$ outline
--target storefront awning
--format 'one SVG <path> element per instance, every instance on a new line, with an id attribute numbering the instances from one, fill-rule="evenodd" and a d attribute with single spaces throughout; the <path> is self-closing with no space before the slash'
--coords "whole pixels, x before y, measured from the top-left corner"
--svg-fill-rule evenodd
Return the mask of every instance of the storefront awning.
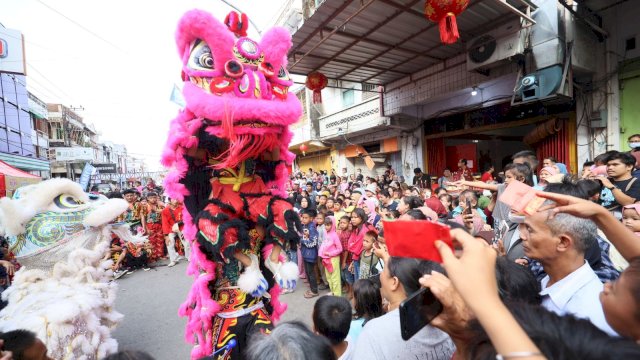
<path id="1" fill-rule="evenodd" d="M 0 160 L 0 197 L 8 196 L 12 196 L 14 191 L 18 188 L 27 185 L 37 183 L 41 181 L 40 177 L 23 171 L 12 166 Z"/>
<path id="2" fill-rule="evenodd" d="M 293 35 L 293 46 L 289 54 L 289 68 L 291 73 L 305 75 L 313 71 L 320 71 L 331 79 L 384 85 L 417 72 L 466 51 L 467 42 L 491 29 L 518 18 L 513 9 L 505 0 L 474 0 L 457 19 L 461 39 L 453 45 L 442 45 L 437 24 L 428 21 L 424 15 L 424 0 L 371 0 L 363 1 L 325 0 Z M 526 4 L 526 0 L 519 0 L 515 3 Z"/>
<path id="3" fill-rule="evenodd" d="M 302 151 L 300 150 L 300 146 L 304 145 L 308 148 L 304 151 L 307 153 L 312 153 L 316 152 L 330 149 L 331 147 L 318 140 L 309 140 L 299 144 L 289 147 L 289 151 L 290 151 L 297 155 L 302 154 Z"/>

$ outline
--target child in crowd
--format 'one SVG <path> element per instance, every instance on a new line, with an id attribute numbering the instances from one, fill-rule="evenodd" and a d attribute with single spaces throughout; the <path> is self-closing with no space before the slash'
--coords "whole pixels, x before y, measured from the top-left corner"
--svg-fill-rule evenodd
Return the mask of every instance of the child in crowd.
<path id="1" fill-rule="evenodd" d="M 633 232 L 638 236 L 640 236 L 640 203 L 633 204 L 624 206 L 622 216 L 622 222 L 627 228 Z"/>
<path id="2" fill-rule="evenodd" d="M 333 217 L 326 217 L 324 220 L 324 224 L 326 235 L 324 242 L 319 246 L 319 255 L 322 260 L 325 273 L 332 295 L 336 296 L 340 296 L 342 295 L 340 267 L 340 259 L 343 248 L 338 233 L 336 232 L 335 221 Z"/>
<path id="3" fill-rule="evenodd" d="M 321 212 L 318 207 L 318 211 L 315 220 L 316 227 L 318 234 L 318 249 L 322 245 L 326 238 L 327 230 L 326 232 L 325 225 L 326 212 Z M 318 258 L 317 262 L 316 271 L 316 277 L 318 280 L 319 287 L 318 285 L 319 290 L 325 290 L 329 288 L 328 282 L 325 275 L 322 259 Z"/>
<path id="4" fill-rule="evenodd" d="M 368 321 L 384 315 L 380 286 L 372 279 L 359 279 L 353 286 L 354 295 L 352 301 L 355 313 L 351 322 L 348 336 L 355 344 L 363 328 Z"/>
<path id="5" fill-rule="evenodd" d="M 318 233 L 315 225 L 313 221 L 315 214 L 313 210 L 303 209 L 300 214 L 300 220 L 302 225 L 301 244 L 300 248 L 306 275 L 311 289 L 304 293 L 304 298 L 312 298 L 318 296 L 318 287 L 316 275 L 314 270 L 318 256 Z"/>
<path id="6" fill-rule="evenodd" d="M 375 255 L 373 249 L 375 244 L 378 240 L 378 234 L 374 231 L 367 231 L 363 238 L 363 249 L 360 256 L 360 270 L 359 279 L 367 279 L 372 276 L 378 275 L 381 270 L 379 266 L 380 259 Z"/>
<path id="7" fill-rule="evenodd" d="M 41 340 L 37 338 L 35 333 L 27 330 L 15 330 L 0 334 L 0 340 L 4 341 L 2 350 L 12 352 L 12 359 L 29 360 L 54 360 L 47 355 L 48 350 L 45 344 Z"/>
<path id="8" fill-rule="evenodd" d="M 343 249 L 341 256 L 340 268 L 341 272 L 341 277 L 342 283 L 345 287 L 343 293 L 351 294 L 351 287 L 354 282 L 353 274 L 349 273 L 347 268 L 351 260 L 349 255 L 348 246 L 348 242 L 352 232 L 350 228 L 350 217 L 345 215 L 339 219 L 337 232 Z"/>
<path id="9" fill-rule="evenodd" d="M 355 342 L 348 338 L 351 320 L 352 309 L 349 301 L 341 297 L 330 297 L 329 296 L 318 299 L 314 306 L 312 317 L 314 325 L 314 331 L 328 339 L 338 360 L 348 360 L 353 358 L 353 352 L 355 348 Z"/>

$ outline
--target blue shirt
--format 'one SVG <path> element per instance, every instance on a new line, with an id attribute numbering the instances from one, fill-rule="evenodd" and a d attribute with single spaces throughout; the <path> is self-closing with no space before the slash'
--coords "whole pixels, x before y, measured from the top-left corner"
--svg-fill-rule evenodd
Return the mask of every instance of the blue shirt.
<path id="1" fill-rule="evenodd" d="M 310 222 L 312 223 L 302 225 L 303 231 L 301 238 L 301 254 L 305 262 L 316 262 L 318 255 L 318 233 L 314 222 Z M 308 230 L 308 235 L 305 234 L 305 230 Z"/>

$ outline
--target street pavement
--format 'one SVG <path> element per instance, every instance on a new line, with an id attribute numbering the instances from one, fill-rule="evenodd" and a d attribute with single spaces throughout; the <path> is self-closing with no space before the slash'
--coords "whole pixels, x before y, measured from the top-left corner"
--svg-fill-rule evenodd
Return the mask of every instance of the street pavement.
<path id="1" fill-rule="evenodd" d="M 120 350 L 139 350 L 147 352 L 157 360 L 172 360 L 189 359 L 191 346 L 184 341 L 184 328 L 187 320 L 177 315 L 179 305 L 184 301 L 190 288 L 192 278 L 186 275 L 187 264 L 184 260 L 174 267 L 158 266 L 147 272 L 139 270 L 132 274 L 128 274 L 117 280 L 118 290 L 116 304 L 116 310 L 123 314 L 124 318 L 113 333 L 113 337 L 118 341 Z M 317 297 L 310 300 L 304 298 L 303 294 L 309 287 L 301 280 L 295 292 L 281 296 L 281 300 L 288 304 L 288 310 L 280 321 L 301 321 L 311 328 L 311 314 L 313 306 Z M 328 292 L 321 290 L 321 295 Z"/>

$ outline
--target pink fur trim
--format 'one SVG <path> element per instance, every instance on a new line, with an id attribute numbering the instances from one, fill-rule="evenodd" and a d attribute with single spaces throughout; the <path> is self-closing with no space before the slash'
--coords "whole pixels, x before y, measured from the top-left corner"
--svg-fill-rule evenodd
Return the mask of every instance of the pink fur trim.
<path id="1" fill-rule="evenodd" d="M 286 56 L 292 45 L 291 36 L 289 32 L 285 28 L 279 27 L 275 27 L 266 31 L 260 42 L 260 48 L 262 49 L 265 56 L 265 62 L 271 63 L 277 73 L 281 66 L 286 68 L 287 64 Z"/>
<path id="2" fill-rule="evenodd" d="M 302 114 L 302 107 L 298 99 L 293 93 L 289 93 L 286 100 L 275 100 L 253 99 L 238 98 L 232 93 L 228 93 L 220 96 L 206 93 L 196 85 L 190 82 L 184 84 L 183 93 L 189 109 L 198 117 L 214 120 L 222 120 L 226 115 L 225 113 L 227 108 L 233 109 L 233 117 L 235 121 L 259 119 L 273 125 L 288 125 L 296 123 L 300 118 Z"/>
<path id="3" fill-rule="evenodd" d="M 279 321 L 281 317 L 286 311 L 288 307 L 287 303 L 280 302 L 279 298 L 282 292 L 279 286 L 277 284 L 268 292 L 271 296 L 271 304 L 273 308 L 273 311 L 271 315 L 272 324 L 276 325 Z"/>

